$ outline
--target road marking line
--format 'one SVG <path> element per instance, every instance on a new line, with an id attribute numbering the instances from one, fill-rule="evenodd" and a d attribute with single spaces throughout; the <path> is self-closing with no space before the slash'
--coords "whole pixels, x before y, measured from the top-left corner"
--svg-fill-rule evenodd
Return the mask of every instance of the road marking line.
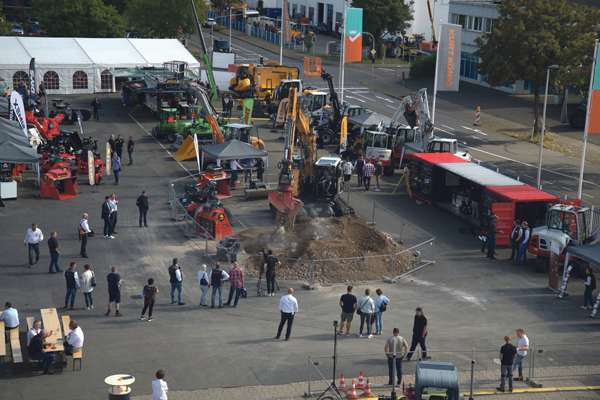
<path id="1" fill-rule="evenodd" d="M 543 183 L 550 185 L 554 184 L 554 182 L 548 181 L 543 181 Z"/>
<path id="2" fill-rule="evenodd" d="M 365 103 L 365 101 L 361 99 L 351 96 L 347 96 L 345 97 L 350 98 L 363 102 L 361 103 Z"/>
<path id="3" fill-rule="evenodd" d="M 377 69 L 386 71 L 393 72 L 395 71 L 390 69 L 384 68 L 379 68 Z"/>
<path id="4" fill-rule="evenodd" d="M 455 130 L 456 129 L 449 126 L 441 124 L 443 125 L 441 126 L 445 126 L 443 127 L 447 128 L 451 130 Z"/>
<path id="5" fill-rule="evenodd" d="M 476 136 L 470 136 L 473 138 L 477 140 L 479 140 L 487 143 L 488 141 L 486 139 L 480 138 Z"/>
<path id="6" fill-rule="evenodd" d="M 388 107 L 394 109 L 396 109 L 396 107 L 389 105 L 385 105 Z"/>
<path id="7" fill-rule="evenodd" d="M 582 193 L 582 195 L 590 198 L 594 198 L 595 197 L 587 194 Z"/>
<path id="8" fill-rule="evenodd" d="M 390 103 L 392 103 L 394 102 L 386 98 L 378 96 L 374 96 L 382 100 L 386 101 Z"/>
<path id="9" fill-rule="evenodd" d="M 362 97 L 370 101 L 375 102 L 377 101 L 375 100 L 370 98 L 359 93 L 355 92 L 351 92 L 351 93 Z"/>
<path id="10" fill-rule="evenodd" d="M 479 129 L 475 129 L 470 127 L 465 126 L 461 126 L 464 128 L 468 130 L 470 130 L 483 135 L 486 136 L 489 134 L 483 132 Z"/>
<path id="11" fill-rule="evenodd" d="M 436 127 L 433 129 L 443 132 L 452 136 L 455 136 L 455 134 L 444 130 L 440 128 Z"/>
<path id="12" fill-rule="evenodd" d="M 523 174 L 525 177 L 529 177 L 527 178 L 533 179 L 533 176 L 527 175 L 528 174 Z"/>
<path id="13" fill-rule="evenodd" d="M 571 191 L 571 189 L 567 187 L 561 186 L 561 188 L 566 190 Z"/>
<path id="14" fill-rule="evenodd" d="M 498 158 L 510 161 L 523 165 L 533 168 L 537 168 L 537 166 L 502 156 L 473 147 L 469 146 L 465 144 L 467 148 L 487 154 Z M 548 172 L 561 176 L 571 179 L 578 179 L 568 175 L 554 171 L 543 168 L 541 170 Z M 582 181 L 595 186 L 599 186 L 596 183 L 585 180 Z"/>

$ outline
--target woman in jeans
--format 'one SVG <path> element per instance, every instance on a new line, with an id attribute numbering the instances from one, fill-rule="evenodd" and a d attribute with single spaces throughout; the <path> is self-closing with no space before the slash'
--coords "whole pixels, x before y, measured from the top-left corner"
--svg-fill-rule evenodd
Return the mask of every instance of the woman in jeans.
<path id="1" fill-rule="evenodd" d="M 375 335 L 382 335 L 382 320 L 383 312 L 381 309 L 383 304 L 387 305 L 390 301 L 383 293 L 382 289 L 377 289 L 376 292 L 378 296 L 375 301 Z"/>
<path id="2" fill-rule="evenodd" d="M 88 310 L 93 309 L 93 301 L 92 294 L 93 288 L 92 283 L 92 279 L 94 275 L 93 271 L 90 270 L 90 265 L 85 263 L 84 268 L 84 273 L 80 276 L 81 286 L 83 292 L 86 304 L 84 310 Z"/>
<path id="3" fill-rule="evenodd" d="M 208 274 L 206 272 L 206 268 L 207 268 L 206 264 L 203 264 L 198 274 L 198 282 L 202 292 L 200 303 L 201 306 L 206 307 L 207 307 L 206 301 L 206 297 L 208 292 L 209 284 Z"/>
<path id="4" fill-rule="evenodd" d="M 372 298 L 370 298 L 370 289 L 365 289 L 365 295 L 360 297 L 357 308 L 357 312 L 359 312 L 361 319 L 360 330 L 356 337 L 362 337 L 363 328 L 366 321 L 368 338 L 372 338 L 372 328 L 371 323 L 375 309 L 374 302 Z"/>
<path id="5" fill-rule="evenodd" d="M 145 320 L 145 313 L 148 309 L 148 322 L 153 321 L 152 314 L 156 296 L 159 292 L 158 287 L 154 286 L 154 281 L 151 277 L 148 281 L 148 285 L 144 286 L 142 293 L 144 298 L 144 305 L 141 316 L 140 320 Z"/>

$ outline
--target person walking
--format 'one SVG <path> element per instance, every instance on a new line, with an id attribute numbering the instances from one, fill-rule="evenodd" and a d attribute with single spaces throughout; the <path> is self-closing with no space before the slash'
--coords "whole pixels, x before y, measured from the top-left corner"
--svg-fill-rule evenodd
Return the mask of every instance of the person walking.
<path id="1" fill-rule="evenodd" d="M 519 381 L 523 381 L 523 372 L 522 363 L 524 358 L 527 354 L 527 352 L 529 345 L 529 339 L 525 334 L 523 329 L 517 329 L 516 332 L 518 338 L 517 347 L 516 345 L 517 355 L 512 365 L 513 372 L 518 367 L 518 371 L 519 375 L 515 380 Z"/>
<path id="2" fill-rule="evenodd" d="M 277 258 L 273 256 L 273 251 L 268 249 L 267 256 L 265 259 L 264 267 L 266 270 L 266 275 L 267 293 L 265 296 L 269 296 L 273 297 L 275 292 L 275 267 L 282 264 Z"/>
<path id="3" fill-rule="evenodd" d="M 171 289 L 171 304 L 186 305 L 182 301 L 183 285 L 183 277 L 181 269 L 178 262 L 178 258 L 173 258 L 173 264 L 168 268 L 168 272 L 170 277 Z M 179 291 L 178 292 L 178 298 L 176 302 L 175 298 L 175 290 Z"/>
<path id="4" fill-rule="evenodd" d="M 375 335 L 382 335 L 382 321 L 383 313 L 387 310 L 387 306 L 390 301 L 383 293 L 382 289 L 376 289 L 376 293 L 378 297 L 375 300 Z"/>
<path id="5" fill-rule="evenodd" d="M 363 181 L 364 169 L 365 161 L 362 154 L 361 153 L 356 161 L 355 160 L 354 167 L 355 172 L 356 170 L 358 181 L 358 185 L 356 186 L 360 187 L 363 185 Z"/>
<path id="6" fill-rule="evenodd" d="M 152 395 L 151 400 L 168 400 L 167 395 L 169 390 L 167 384 L 163 379 L 165 375 L 164 370 L 160 370 L 156 372 L 156 380 L 152 381 Z"/>
<path id="7" fill-rule="evenodd" d="M 262 157 L 259 157 L 256 162 L 255 165 L 257 175 L 257 179 L 263 182 L 263 176 L 265 169 L 265 165 L 264 161 Z"/>
<path id="8" fill-rule="evenodd" d="M 49 240 L 48 241 L 48 245 L 51 259 L 49 267 L 49 273 L 52 274 L 57 273 L 61 271 L 59 264 L 60 252 L 60 247 L 59 243 L 57 239 L 57 232 L 53 231 Z M 54 267 L 56 271 L 53 271 L 53 267 Z"/>
<path id="9" fill-rule="evenodd" d="M 98 97 L 95 97 L 91 104 L 91 107 L 93 111 L 93 116 L 95 121 L 98 122 L 99 122 L 101 108 L 101 104 Z"/>
<path id="10" fill-rule="evenodd" d="M 388 363 L 388 373 L 389 379 L 387 385 L 393 385 L 394 373 L 394 366 L 396 370 L 397 385 L 402 385 L 402 363 L 408 351 L 408 346 L 406 341 L 399 333 L 399 328 L 395 327 L 393 330 L 393 336 L 388 338 L 384 347 L 384 351 L 386 355 Z"/>
<path id="11" fill-rule="evenodd" d="M 234 292 L 235 292 L 235 298 L 233 308 L 237 307 L 238 302 L 241 295 L 242 290 L 244 287 L 244 274 L 243 270 L 239 268 L 238 262 L 234 262 L 232 268 L 229 273 L 229 281 L 231 285 L 229 293 L 228 300 L 225 304 L 226 306 L 230 306 L 232 301 Z"/>
<path id="12" fill-rule="evenodd" d="M 347 293 L 341 296 L 339 303 L 340 308 L 342 309 L 340 320 L 341 320 L 339 333 L 337 334 L 342 335 L 344 328 L 345 323 L 346 325 L 346 336 L 350 336 L 351 323 L 353 319 L 354 313 L 357 308 L 357 298 L 352 294 L 353 286 L 347 286 Z"/>
<path id="13" fill-rule="evenodd" d="M 80 229 L 79 230 L 79 240 L 81 241 L 80 254 L 82 258 L 88 258 L 87 251 L 87 243 L 89 235 L 93 234 L 92 230 L 90 229 L 88 219 L 89 221 L 89 216 L 87 213 L 83 213 L 82 218 L 79 225 Z"/>
<path id="14" fill-rule="evenodd" d="M 118 221 L 118 205 L 119 201 L 116 198 L 116 196 L 113 192 L 110 196 L 109 206 L 111 211 L 110 215 L 112 227 L 112 234 L 117 234 L 116 230 L 116 226 Z"/>
<path id="15" fill-rule="evenodd" d="M 370 289 L 365 289 L 365 295 L 361 296 L 358 302 L 357 311 L 361 318 L 360 330 L 356 337 L 362 338 L 363 329 L 366 322 L 367 328 L 367 338 L 373 338 L 371 321 L 373 317 L 375 309 L 374 302 L 370 295 Z"/>
<path id="16" fill-rule="evenodd" d="M 511 256 L 507 260 L 513 261 L 518 254 L 520 242 L 523 232 L 520 221 L 515 218 L 513 227 L 510 238 L 511 244 Z"/>
<path id="17" fill-rule="evenodd" d="M 89 310 L 94 308 L 93 301 L 92 292 L 96 284 L 96 280 L 94 272 L 89 268 L 91 268 L 90 264 L 84 264 L 84 271 L 80 278 L 81 284 L 81 289 L 82 289 L 86 305 L 85 310 Z"/>
<path id="18" fill-rule="evenodd" d="M 416 349 L 417 344 L 420 345 L 423 355 L 422 359 L 427 359 L 426 344 L 425 342 L 428 331 L 427 319 L 424 315 L 422 307 L 417 307 L 415 311 L 415 315 L 414 319 L 412 340 L 410 349 L 406 357 L 407 361 L 410 361 Z"/>
<path id="19" fill-rule="evenodd" d="M 230 161 L 230 168 L 232 169 L 229 186 L 231 188 L 235 188 L 235 185 L 239 177 L 237 171 L 243 169 L 242 167 L 236 159 Z"/>
<path id="20" fill-rule="evenodd" d="M 365 190 L 368 191 L 370 187 L 371 178 L 373 175 L 375 170 L 375 166 L 371 163 L 369 159 L 366 159 L 365 164 L 363 168 L 363 179 Z"/>
<path id="21" fill-rule="evenodd" d="M 344 189 L 346 191 L 348 191 L 350 187 L 350 182 L 352 174 L 352 172 L 354 168 L 348 157 L 346 157 L 346 159 L 342 166 L 343 171 Z"/>
<path id="22" fill-rule="evenodd" d="M 110 204 L 110 196 L 105 196 L 105 201 L 102 206 L 102 218 L 104 222 L 104 226 L 103 231 L 105 239 L 116 239 L 112 236 L 113 228 L 111 218 L 111 214 L 112 212 Z"/>
<path id="23" fill-rule="evenodd" d="M 486 258 L 488 258 L 492 260 L 496 260 L 495 253 L 496 234 L 504 232 L 497 230 L 497 222 L 500 218 L 494 214 L 491 219 L 488 225 L 488 234 L 487 238 L 488 246 L 487 254 Z"/>
<path id="24" fill-rule="evenodd" d="M 509 392 L 513 392 L 513 364 L 517 356 L 517 351 L 514 345 L 511 344 L 511 337 L 507 335 L 504 339 L 505 339 L 505 344 L 501 347 L 499 356 L 501 364 L 501 377 L 500 386 L 496 389 L 501 392 L 505 392 L 506 381 L 508 377 Z"/>
<path id="25" fill-rule="evenodd" d="M 27 231 L 24 241 L 24 246 L 28 246 L 29 254 L 29 269 L 33 268 L 34 262 L 33 256 L 35 252 L 35 264 L 38 264 L 40 257 L 39 244 L 43 241 L 44 237 L 42 232 L 38 227 L 37 229 L 37 224 L 33 223 Z"/>
<path id="26" fill-rule="evenodd" d="M 120 308 L 121 293 L 120 293 L 123 280 L 117 272 L 117 267 L 113 266 L 111 269 L 111 273 L 107 274 L 108 289 L 109 295 L 108 312 L 104 315 L 110 316 L 111 309 L 113 301 L 115 304 L 115 317 L 121 317 Z"/>
<path id="27" fill-rule="evenodd" d="M 134 150 L 134 141 L 132 136 L 129 136 L 128 142 L 127 145 L 127 150 L 129 159 L 129 163 L 128 166 L 129 166 L 133 165 L 133 161 L 132 154 Z"/>
<path id="28" fill-rule="evenodd" d="M 201 297 L 199 305 L 203 307 L 207 307 L 208 305 L 206 303 L 206 298 L 209 286 L 210 281 L 206 269 L 207 268 L 206 264 L 202 264 L 200 270 L 198 274 L 198 283 L 201 289 L 202 294 Z"/>
<path id="29" fill-rule="evenodd" d="M 208 279 L 212 287 L 211 304 L 211 309 L 214 309 L 216 292 L 219 291 L 219 309 L 223 309 L 223 297 L 222 292 L 223 286 L 223 282 L 229 279 L 229 275 L 225 271 L 221 269 L 221 265 L 218 261 L 214 268 L 210 271 Z"/>
<path id="30" fill-rule="evenodd" d="M 122 154 L 125 142 L 124 141 L 121 134 L 118 134 L 117 138 L 115 141 L 115 150 L 120 160 L 122 158 Z"/>
<path id="31" fill-rule="evenodd" d="M 282 296 L 280 300 L 278 309 L 279 309 L 281 315 L 281 319 L 275 339 L 279 340 L 284 326 L 287 321 L 287 327 L 285 341 L 289 341 L 292 329 L 295 314 L 298 313 L 298 304 L 297 299 L 293 296 L 294 290 L 293 288 L 289 288 L 286 295 Z"/>
<path id="32" fill-rule="evenodd" d="M 590 307 L 588 308 L 593 308 L 594 304 L 593 297 L 593 292 L 596 288 L 596 280 L 591 268 L 587 267 L 585 270 L 586 276 L 583 280 L 585 286 L 584 295 L 584 305 L 579 308 L 584 309 L 588 309 L 587 304 L 589 301 Z"/>
<path id="33" fill-rule="evenodd" d="M 149 208 L 149 204 L 148 200 L 147 193 L 146 191 L 142 191 L 142 194 L 137 198 L 136 203 L 137 206 L 139 210 L 139 227 L 142 228 L 142 221 L 144 225 L 144 226 L 148 228 L 147 219 L 147 212 Z"/>
<path id="34" fill-rule="evenodd" d="M 140 320 L 146 320 L 145 315 L 147 309 L 148 311 L 148 320 L 149 322 L 153 321 L 152 312 L 153 314 L 153 309 L 155 302 L 156 296 L 159 292 L 158 286 L 154 285 L 154 281 L 153 277 L 148 279 L 148 284 L 144 286 L 142 292 L 142 296 L 144 300 L 144 305 L 142 311 Z"/>
<path id="35" fill-rule="evenodd" d="M 374 175 L 376 179 L 376 187 L 373 191 L 379 192 L 381 188 L 381 177 L 383 173 L 383 164 L 379 157 L 378 156 L 375 164 L 375 168 Z"/>
<path id="36" fill-rule="evenodd" d="M 528 221 L 522 221 L 521 225 L 523 232 L 521 240 L 517 257 L 516 261 L 511 265 L 526 265 L 526 256 L 528 248 L 531 232 L 528 226 Z"/>
<path id="37" fill-rule="evenodd" d="M 66 289 L 65 304 L 64 308 L 69 308 L 69 304 L 70 306 L 70 310 L 76 310 L 74 303 L 77 290 L 80 286 L 80 282 L 76 268 L 76 262 L 71 262 L 69 268 L 63 274 L 64 279 L 66 282 Z M 69 303 L 70 298 L 70 305 Z"/>
<path id="38" fill-rule="evenodd" d="M 112 154 L 111 167 L 112 168 L 115 180 L 114 185 L 118 185 L 119 181 L 119 174 L 121 170 L 121 160 L 117 153 L 116 152 Z"/>

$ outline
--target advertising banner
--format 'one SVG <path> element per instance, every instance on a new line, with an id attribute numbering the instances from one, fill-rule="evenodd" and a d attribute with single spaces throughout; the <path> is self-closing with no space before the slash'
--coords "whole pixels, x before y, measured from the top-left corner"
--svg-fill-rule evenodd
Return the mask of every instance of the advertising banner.
<path id="1" fill-rule="evenodd" d="M 459 91 L 460 70 L 461 40 L 462 27 L 459 25 L 442 23 L 438 53 L 439 61 L 438 60 L 439 69 L 437 72 L 438 76 L 437 85 L 437 91 Z"/>
<path id="2" fill-rule="evenodd" d="M 112 158 L 111 160 L 112 153 L 110 143 L 107 142 L 106 145 L 106 156 L 105 171 L 107 176 L 110 176 L 112 172 L 111 164 Z"/>
<path id="3" fill-rule="evenodd" d="M 291 44 L 290 18 L 289 15 L 289 5 L 287 0 L 283 0 L 282 23 L 282 29 L 281 29 L 283 44 L 286 45 Z"/>
<path id="4" fill-rule="evenodd" d="M 80 135 L 83 139 L 84 133 L 84 132 L 82 124 L 83 118 L 81 112 L 82 111 L 77 110 L 77 113 L 76 111 L 79 126 L 80 130 Z"/>
<path id="5" fill-rule="evenodd" d="M 35 96 L 36 91 L 35 72 L 35 58 L 31 58 L 29 67 L 30 85 L 30 93 L 29 100 L 31 104 L 35 104 L 36 94 Z"/>
<path id="6" fill-rule="evenodd" d="M 344 61 L 345 63 L 360 62 L 362 58 L 362 37 L 363 15 L 363 9 L 357 8 L 346 8 L 345 38 Z"/>
<path id="7" fill-rule="evenodd" d="M 253 98 L 249 98 L 244 101 L 243 108 L 243 123 L 247 125 L 251 125 L 252 111 L 253 113 L 254 100 Z"/>
<path id="8" fill-rule="evenodd" d="M 10 97 L 9 119 L 17 121 L 23 130 L 24 134 L 27 139 L 28 136 L 26 118 L 24 104 L 21 95 L 14 90 Z"/>
<path id="9" fill-rule="evenodd" d="M 193 134 L 194 140 L 194 145 L 196 153 L 196 157 L 198 166 L 199 173 L 200 172 L 202 171 L 201 167 L 200 156 L 199 145 L 198 140 L 198 136 L 195 134 Z"/>
<path id="10" fill-rule="evenodd" d="M 95 161 L 93 152 L 89 149 L 87 154 L 88 158 L 88 172 L 89 184 L 93 186 L 94 184 L 95 186 L 95 167 L 94 165 Z"/>
<path id="11" fill-rule="evenodd" d="M 588 128 L 588 133 L 592 134 L 596 134 L 600 133 L 600 66 L 600 62 L 596 61 L 593 80 L 592 92 L 589 117 Z"/>
<path id="12" fill-rule="evenodd" d="M 338 152 L 342 153 L 346 151 L 347 147 L 347 118 L 348 117 L 344 116 L 341 123 L 340 142 L 340 151 Z"/>

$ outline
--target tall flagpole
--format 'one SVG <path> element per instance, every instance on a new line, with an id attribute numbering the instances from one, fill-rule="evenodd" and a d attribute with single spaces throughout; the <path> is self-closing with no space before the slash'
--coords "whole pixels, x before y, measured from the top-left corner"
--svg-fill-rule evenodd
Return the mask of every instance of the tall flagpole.
<path id="1" fill-rule="evenodd" d="M 597 62 L 598 44 L 599 42 L 597 38 L 595 41 L 593 61 L 591 71 L 588 97 L 586 111 L 586 118 L 583 141 L 582 148 L 581 162 L 580 166 L 578 188 L 578 199 L 582 199 L 582 189 L 586 148 L 589 127 L 589 123 L 592 104 L 592 99 L 593 87 L 595 76 L 595 70 Z"/>
<path id="2" fill-rule="evenodd" d="M 343 15 L 343 23 L 341 39 L 342 40 L 341 65 L 342 65 L 341 70 L 340 101 L 343 105 L 344 80 L 345 66 L 345 30 L 347 21 L 346 10 L 346 0 L 344 0 Z"/>
<path id="3" fill-rule="evenodd" d="M 431 122 L 435 127 L 434 123 L 435 121 L 436 103 L 437 96 L 438 80 L 440 53 L 441 45 L 443 32 L 445 31 L 441 27 L 440 34 L 438 39 L 438 43 L 437 50 L 435 71 L 434 84 L 433 99 L 431 117 Z"/>

